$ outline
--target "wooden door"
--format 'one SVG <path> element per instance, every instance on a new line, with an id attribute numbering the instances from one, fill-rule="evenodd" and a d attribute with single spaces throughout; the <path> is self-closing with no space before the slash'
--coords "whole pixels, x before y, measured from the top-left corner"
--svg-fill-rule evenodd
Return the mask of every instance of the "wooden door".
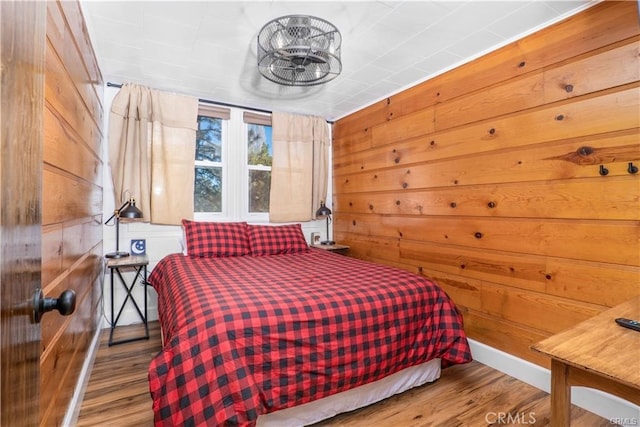
<path id="1" fill-rule="evenodd" d="M 41 266 L 41 192 L 44 96 L 44 63 L 46 2 L 13 2 L 1 1 L 0 6 L 0 99 L 0 275 L 0 366 L 0 426 L 34 426 L 39 424 L 39 395 L 40 327 L 32 319 L 34 290 L 40 288 Z"/>

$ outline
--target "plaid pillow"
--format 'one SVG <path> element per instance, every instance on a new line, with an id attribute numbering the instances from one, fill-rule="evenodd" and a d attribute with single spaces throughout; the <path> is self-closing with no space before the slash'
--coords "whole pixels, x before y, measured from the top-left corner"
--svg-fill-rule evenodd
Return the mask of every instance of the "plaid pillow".
<path id="1" fill-rule="evenodd" d="M 310 251 L 306 241 L 300 224 L 292 224 L 290 225 L 273 226 L 251 225 L 247 225 L 248 238 L 251 255 L 256 256 L 305 252 Z"/>
<path id="2" fill-rule="evenodd" d="M 183 219 L 182 222 L 184 229 L 187 253 L 189 256 L 202 257 L 223 257 L 240 256 L 249 254 L 249 248 L 247 238 L 247 226 L 246 222 L 200 222 Z"/>

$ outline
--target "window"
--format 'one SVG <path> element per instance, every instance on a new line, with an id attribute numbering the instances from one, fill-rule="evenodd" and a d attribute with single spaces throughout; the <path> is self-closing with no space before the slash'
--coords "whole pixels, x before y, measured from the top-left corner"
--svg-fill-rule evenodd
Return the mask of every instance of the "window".
<path id="1" fill-rule="evenodd" d="M 271 119 L 269 115 L 253 113 L 234 108 L 230 109 L 205 106 L 200 106 L 196 137 L 194 203 L 194 219 L 199 220 L 235 220 L 268 221 L 272 155 Z"/>
<path id="2" fill-rule="evenodd" d="M 247 123 L 247 162 L 248 184 L 248 214 L 261 213 L 268 213 L 269 209 L 269 198 L 271 178 L 272 151 L 272 130 L 271 126 L 261 124 Z"/>

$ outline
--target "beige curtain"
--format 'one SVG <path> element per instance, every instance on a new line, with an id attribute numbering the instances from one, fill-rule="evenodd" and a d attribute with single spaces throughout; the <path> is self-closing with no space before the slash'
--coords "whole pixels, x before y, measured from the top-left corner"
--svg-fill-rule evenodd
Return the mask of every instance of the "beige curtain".
<path id="1" fill-rule="evenodd" d="M 194 158 L 198 108 L 197 98 L 167 93 L 137 85 L 125 84 L 114 98 L 111 109 L 109 125 L 109 155 L 116 207 L 123 203 L 126 191 L 133 196 L 144 215 L 144 220 L 152 223 L 180 225 L 182 218 L 192 219 L 193 213 Z"/>
<path id="2" fill-rule="evenodd" d="M 328 126 L 324 118 L 312 116 L 305 116 L 273 112 L 272 117 L 272 129 L 273 157 L 271 175 L 271 184 L 269 218 L 271 222 L 287 222 L 308 221 L 315 218 L 315 211 L 320 207 L 320 201 L 325 201 L 327 192 L 328 176 L 328 155 L 330 143 Z"/>

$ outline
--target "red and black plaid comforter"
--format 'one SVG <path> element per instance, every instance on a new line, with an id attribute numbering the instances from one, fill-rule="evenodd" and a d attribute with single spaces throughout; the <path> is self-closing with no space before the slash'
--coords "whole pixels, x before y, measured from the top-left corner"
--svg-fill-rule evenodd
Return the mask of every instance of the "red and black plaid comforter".
<path id="1" fill-rule="evenodd" d="M 407 367 L 440 357 L 444 366 L 471 361 L 471 355 L 463 329 L 461 317 L 445 292 L 429 280 L 398 269 L 373 264 L 315 249 L 304 253 L 258 257 L 192 258 L 177 254 L 167 256 L 154 268 L 149 280 L 158 293 L 159 316 L 165 339 L 164 348 L 152 361 L 148 372 L 156 426 L 254 425 L 258 415 L 304 403 L 376 380 Z"/>

